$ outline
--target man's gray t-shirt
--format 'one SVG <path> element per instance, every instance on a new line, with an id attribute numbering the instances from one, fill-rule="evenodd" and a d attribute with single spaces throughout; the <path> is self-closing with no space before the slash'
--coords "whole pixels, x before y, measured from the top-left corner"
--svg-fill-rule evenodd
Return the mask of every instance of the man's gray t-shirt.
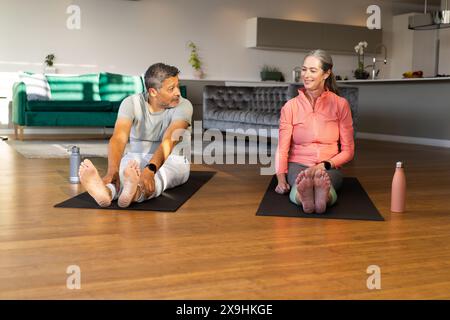
<path id="1" fill-rule="evenodd" d="M 125 98 L 120 105 L 118 113 L 118 118 L 126 118 L 133 121 L 130 136 L 130 141 L 129 152 L 138 153 L 148 153 L 153 154 L 159 146 L 165 132 L 171 123 L 176 120 L 184 120 L 189 123 L 188 131 L 191 132 L 191 121 L 193 110 L 191 102 L 185 98 L 181 97 L 178 105 L 158 112 L 152 113 L 149 108 L 148 99 L 148 93 L 138 93 Z M 178 143 L 177 148 L 189 148 L 184 150 L 190 150 L 190 135 L 188 139 L 183 139 L 183 142 Z"/>

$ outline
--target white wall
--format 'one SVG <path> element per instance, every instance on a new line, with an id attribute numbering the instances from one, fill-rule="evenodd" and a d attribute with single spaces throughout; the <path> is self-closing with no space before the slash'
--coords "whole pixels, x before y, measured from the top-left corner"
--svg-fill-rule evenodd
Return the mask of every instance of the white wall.
<path id="1" fill-rule="evenodd" d="M 436 60 L 437 43 L 438 35 L 439 30 L 424 30 L 420 31 L 414 30 L 414 45 L 413 49 L 414 53 L 413 58 L 412 70 L 422 70 L 425 77 L 434 77 L 437 71 L 436 68 L 437 61 Z M 445 40 L 443 43 L 445 49 Z"/>
<path id="2" fill-rule="evenodd" d="M 55 53 L 58 73 L 81 73 L 106 71 L 141 75 L 151 63 L 161 61 L 178 66 L 182 70 L 181 78 L 192 78 L 192 70 L 187 61 L 189 54 L 186 44 L 190 39 L 198 45 L 208 79 L 231 80 L 259 80 L 259 68 L 266 63 L 278 66 L 290 81 L 292 68 L 301 63 L 304 53 L 258 50 L 245 48 L 245 20 L 257 16 L 364 26 L 367 18 L 366 9 L 368 5 L 378 3 L 382 9 L 382 28 L 391 25 L 392 13 L 390 1 L 368 0 L 323 0 L 319 1 L 301 0 L 145 0 L 137 1 L 109 0 L 0 0 L 0 71 L 10 71 L 27 70 L 41 72 L 43 59 L 49 53 Z M 335 73 L 351 77 L 351 72 L 356 66 L 356 57 L 352 55 L 334 55 Z M 81 6 L 81 30 L 67 30 L 66 25 L 66 9 L 71 3 Z M 390 34 L 386 33 L 385 38 L 389 54 L 390 48 Z M 383 66 L 382 74 L 389 66 Z M 371 58 L 366 56 L 368 65 Z M 355 44 L 359 41 L 365 39 L 355 39 Z"/>
<path id="3" fill-rule="evenodd" d="M 439 30 L 440 47 L 439 60 L 439 73 L 442 74 L 450 75 L 450 28 L 448 29 L 443 29 Z"/>
<path id="4" fill-rule="evenodd" d="M 393 17 L 389 32 L 391 36 L 391 42 L 388 48 L 389 54 L 388 78 L 401 78 L 404 72 L 411 71 L 413 60 L 413 31 L 408 29 L 408 19 L 411 14 L 401 14 Z"/>
<path id="5" fill-rule="evenodd" d="M 391 64 L 388 73 L 388 78 L 401 78 L 403 73 L 407 71 L 423 70 L 425 77 L 432 77 L 436 75 L 436 55 L 437 39 L 440 39 L 439 52 L 439 74 L 450 74 L 450 29 L 412 30 L 408 30 L 408 19 L 411 14 L 402 14 L 393 16 L 392 28 L 385 30 L 385 34 L 392 33 L 392 38 L 396 40 L 392 42 L 391 46 L 390 60 Z"/>

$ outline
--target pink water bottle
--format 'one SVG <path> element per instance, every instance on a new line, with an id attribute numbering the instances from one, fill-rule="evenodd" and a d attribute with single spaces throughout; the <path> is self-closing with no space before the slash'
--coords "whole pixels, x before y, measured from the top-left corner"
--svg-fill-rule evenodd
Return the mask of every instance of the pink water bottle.
<path id="1" fill-rule="evenodd" d="M 404 212 L 405 208 L 406 192 L 406 179 L 402 162 L 396 162 L 396 169 L 393 178 L 391 192 L 391 212 Z"/>

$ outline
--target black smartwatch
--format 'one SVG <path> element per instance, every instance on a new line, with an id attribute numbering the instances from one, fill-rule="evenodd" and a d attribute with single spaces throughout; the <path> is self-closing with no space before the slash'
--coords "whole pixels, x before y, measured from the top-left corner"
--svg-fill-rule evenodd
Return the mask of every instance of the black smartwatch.
<path id="1" fill-rule="evenodd" d="M 330 170 L 331 168 L 331 163 L 327 161 L 322 161 L 322 163 L 323 163 L 326 170 Z"/>
<path id="2" fill-rule="evenodd" d="M 151 171 L 155 173 L 156 173 L 157 169 L 156 165 L 152 163 L 150 163 L 146 165 L 145 168 L 147 168 Z"/>

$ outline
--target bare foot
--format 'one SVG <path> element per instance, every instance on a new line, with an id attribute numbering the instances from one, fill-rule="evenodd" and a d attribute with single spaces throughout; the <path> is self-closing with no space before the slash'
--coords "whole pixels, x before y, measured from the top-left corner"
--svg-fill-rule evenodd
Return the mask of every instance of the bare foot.
<path id="1" fill-rule="evenodd" d="M 136 200 L 137 196 L 138 185 L 140 176 L 140 167 L 137 161 L 131 160 L 128 164 L 124 171 L 123 189 L 118 199 L 118 205 L 121 207 L 128 207 L 131 203 L 131 202 Z"/>
<path id="2" fill-rule="evenodd" d="M 306 170 L 302 170 L 298 175 L 296 180 L 298 201 L 302 203 L 304 213 L 312 213 L 314 210 L 314 192 L 313 188 L 315 183 Z"/>
<path id="3" fill-rule="evenodd" d="M 94 199 L 101 207 L 108 207 L 111 203 L 112 198 L 110 190 L 106 187 L 98 173 L 98 171 L 90 160 L 86 159 L 80 164 L 79 171 L 80 180 L 82 185 L 86 190 Z"/>
<path id="4" fill-rule="evenodd" d="M 314 178 L 314 195 L 315 209 L 316 213 L 321 213 L 325 212 L 329 196 L 330 186 L 331 188 L 331 182 L 328 173 L 324 170 L 316 170 Z"/>

